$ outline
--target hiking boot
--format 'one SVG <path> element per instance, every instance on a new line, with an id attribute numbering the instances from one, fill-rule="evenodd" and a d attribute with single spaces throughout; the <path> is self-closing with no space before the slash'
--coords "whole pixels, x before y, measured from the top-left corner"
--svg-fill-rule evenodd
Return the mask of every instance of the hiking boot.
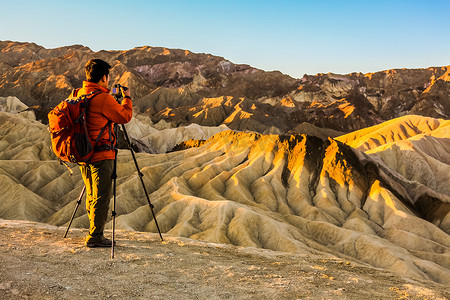
<path id="1" fill-rule="evenodd" d="M 106 238 L 103 235 L 102 237 L 98 239 L 92 238 L 87 241 L 86 242 L 86 246 L 90 248 L 101 247 L 110 247 L 112 246 L 112 242 L 111 240 Z M 114 245 L 116 244 L 114 241 Z"/>

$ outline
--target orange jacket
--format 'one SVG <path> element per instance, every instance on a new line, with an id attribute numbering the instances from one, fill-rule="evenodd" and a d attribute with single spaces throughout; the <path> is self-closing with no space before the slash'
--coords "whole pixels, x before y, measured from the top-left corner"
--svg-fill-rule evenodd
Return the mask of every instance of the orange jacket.
<path id="1" fill-rule="evenodd" d="M 130 121 L 132 116 L 132 101 L 128 97 L 122 100 L 121 104 L 118 103 L 113 96 L 109 94 L 110 90 L 103 87 L 95 83 L 83 81 L 83 87 L 76 92 L 77 97 L 97 90 L 102 92 L 96 95 L 89 101 L 87 117 L 87 127 L 91 141 L 95 142 L 103 127 L 110 121 L 117 124 L 124 124 Z M 115 158 L 115 150 L 104 150 L 102 151 L 96 151 L 90 161 L 92 162 Z M 98 146 L 110 144 L 110 132 L 109 128 L 105 128 L 97 145 Z M 112 134 L 111 137 L 114 145 L 116 141 L 113 124 L 110 124 Z"/>

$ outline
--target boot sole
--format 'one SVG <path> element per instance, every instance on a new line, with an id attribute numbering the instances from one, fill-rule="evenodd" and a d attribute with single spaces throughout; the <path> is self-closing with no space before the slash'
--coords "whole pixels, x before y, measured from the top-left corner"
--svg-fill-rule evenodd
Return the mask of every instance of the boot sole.
<path id="1" fill-rule="evenodd" d="M 86 243 L 86 247 L 91 248 L 103 247 L 104 248 L 111 247 L 112 245 L 111 243 L 107 244 L 95 243 Z M 116 245 L 115 241 L 114 243 L 114 247 Z"/>
<path id="2" fill-rule="evenodd" d="M 107 244 L 87 244 L 85 245 L 89 248 L 94 248 L 101 247 L 105 248 L 113 246 L 111 244 L 105 245 Z"/>

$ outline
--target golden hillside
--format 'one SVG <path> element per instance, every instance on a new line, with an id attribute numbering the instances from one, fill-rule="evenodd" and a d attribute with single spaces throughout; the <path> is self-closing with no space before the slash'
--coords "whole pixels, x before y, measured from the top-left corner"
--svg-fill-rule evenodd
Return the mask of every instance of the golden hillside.
<path id="1" fill-rule="evenodd" d="M 327 140 L 305 135 L 284 136 L 225 131 L 213 136 L 198 147 L 162 154 L 149 154 L 141 153 L 137 155 L 163 236 L 183 237 L 210 242 L 296 253 L 346 258 L 415 279 L 430 280 L 446 284 L 450 283 L 450 267 L 448 259 L 450 244 L 449 195 L 432 187 L 450 182 L 445 178 L 424 184 L 406 179 L 383 163 L 337 140 Z M 27 219 L 64 227 L 69 220 L 82 187 L 82 181 L 78 171 L 70 178 L 68 170 L 51 158 L 44 125 L 16 116 L 0 113 L 2 125 L 0 135 L 3 159 L 0 163 L 1 184 L 0 193 L 4 195 L 0 207 L 0 217 L 6 219 Z M 131 155 L 126 151 L 120 151 L 118 159 L 117 224 L 119 229 L 156 232 L 155 224 L 145 199 Z M 85 228 L 88 222 L 82 204 L 72 226 Z"/>

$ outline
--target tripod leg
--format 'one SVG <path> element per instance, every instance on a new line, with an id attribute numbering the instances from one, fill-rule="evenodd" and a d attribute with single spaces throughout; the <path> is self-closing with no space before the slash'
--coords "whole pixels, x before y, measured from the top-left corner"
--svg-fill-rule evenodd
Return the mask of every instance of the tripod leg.
<path id="1" fill-rule="evenodd" d="M 115 234 L 115 219 L 116 213 L 115 209 L 116 203 L 116 192 L 117 172 L 117 155 L 118 151 L 116 148 L 115 153 L 114 167 L 112 176 L 113 182 L 113 197 L 112 216 L 112 236 L 111 255 L 112 260 L 114 258 L 114 254 Z"/>
<path id="2" fill-rule="evenodd" d="M 154 219 L 161 241 L 163 241 L 163 238 L 158 224 L 156 218 L 155 214 L 153 209 L 154 207 L 151 203 L 142 177 L 144 176 L 140 171 L 135 155 L 133 150 L 126 130 L 124 124 L 122 124 L 122 128 L 126 139 L 128 144 L 129 149 L 131 152 L 136 168 L 138 172 L 142 186 L 144 190 L 146 197 L 148 203 Z"/>
<path id="3" fill-rule="evenodd" d="M 65 239 L 67 235 L 71 225 L 73 221 L 77 210 L 80 204 L 81 204 L 82 198 L 86 190 L 86 186 L 84 186 L 79 197 L 77 201 L 77 204 L 73 212 L 72 216 L 65 233 L 64 237 Z"/>

